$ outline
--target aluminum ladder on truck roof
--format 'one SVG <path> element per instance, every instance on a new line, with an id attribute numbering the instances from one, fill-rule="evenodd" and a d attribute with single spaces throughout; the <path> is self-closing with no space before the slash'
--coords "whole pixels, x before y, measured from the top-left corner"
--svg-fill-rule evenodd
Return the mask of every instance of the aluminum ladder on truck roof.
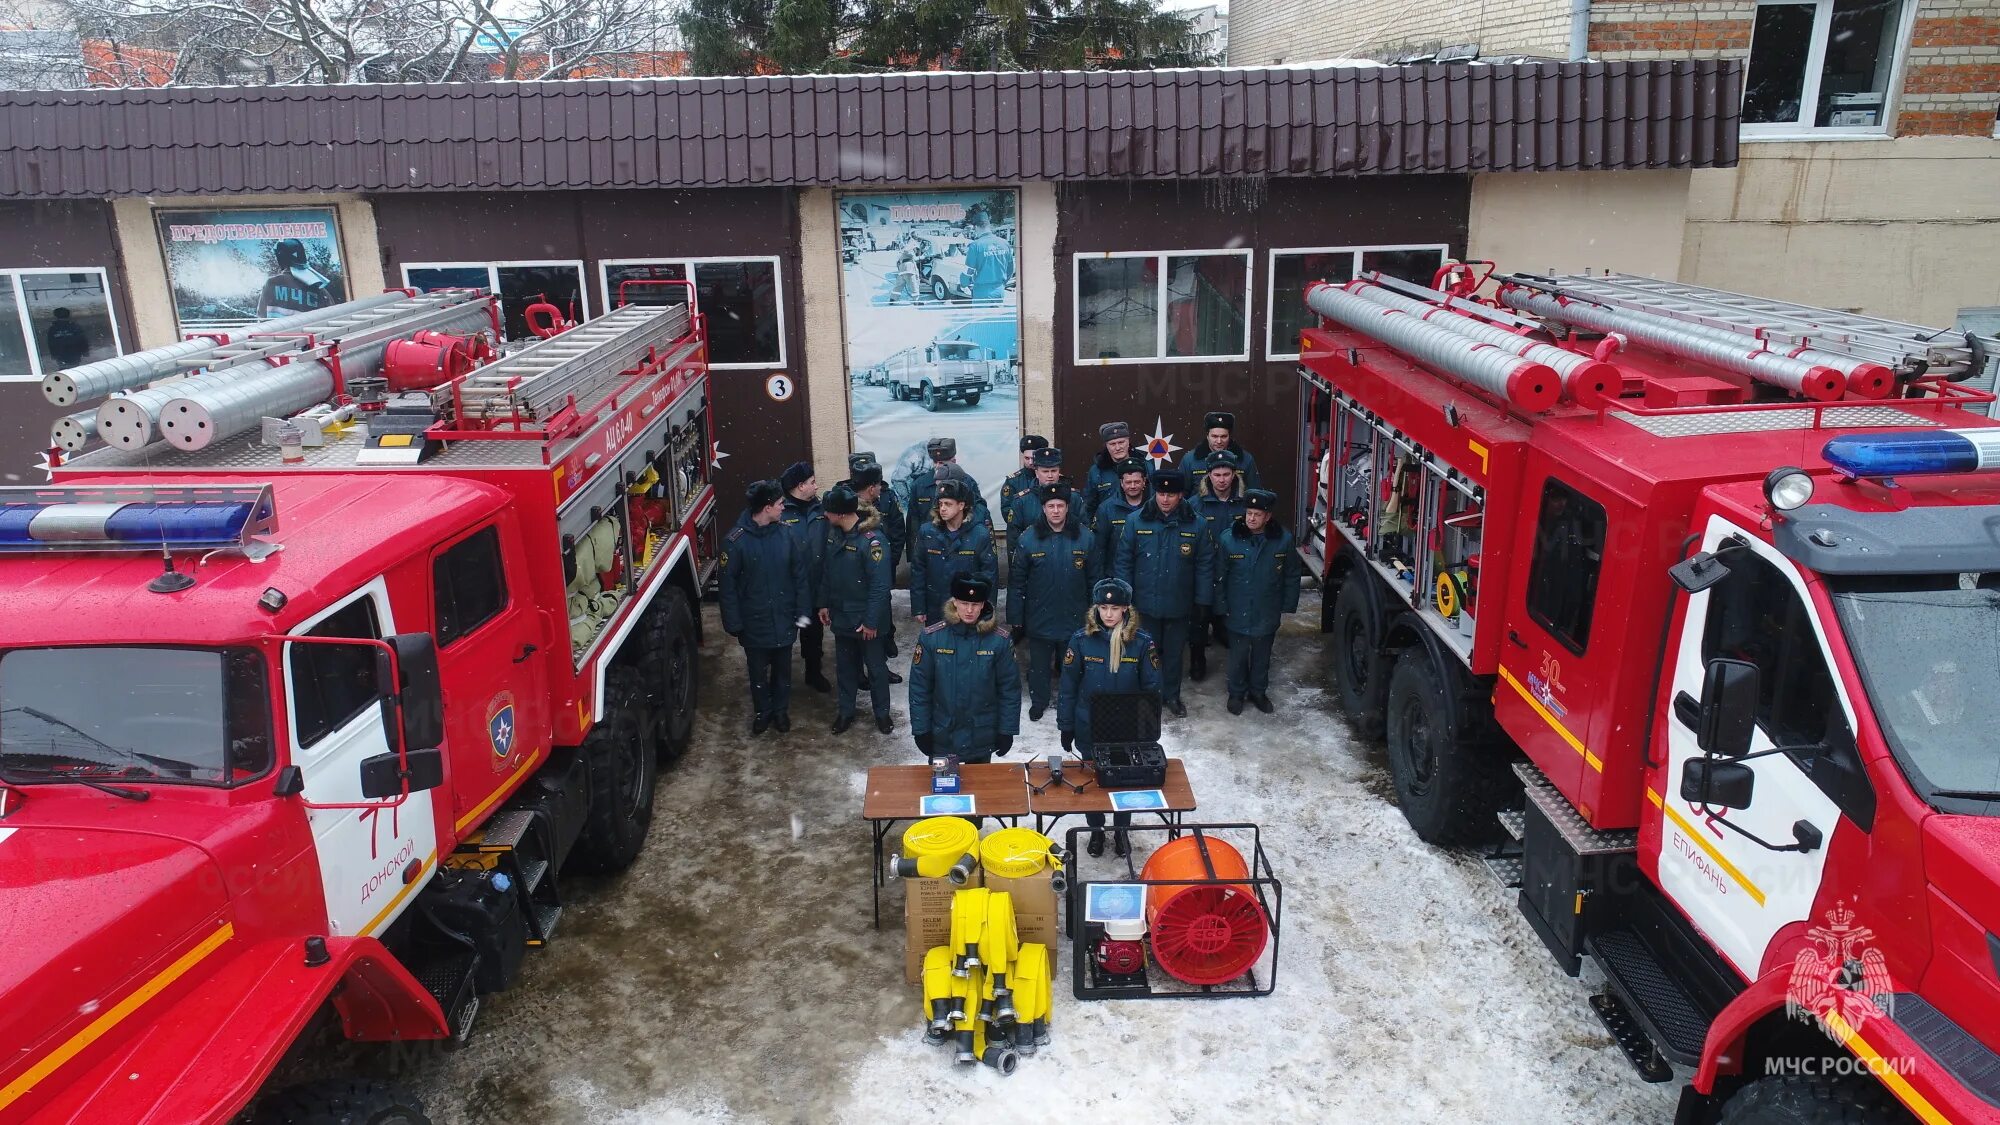
<path id="1" fill-rule="evenodd" d="M 1521 275 L 1519 280 L 1533 288 L 1552 289 L 1597 303 L 1772 340 L 1793 342 L 1887 366 L 1901 376 L 1940 375 L 1953 381 L 1977 377 L 1988 358 L 1984 341 L 1956 328 L 1939 329 L 1706 287 L 1607 272 L 1603 275 Z"/>
<path id="2" fill-rule="evenodd" d="M 253 324 L 240 329 L 243 334 L 209 352 L 192 355 L 179 363 L 183 369 L 221 370 L 247 362 L 334 343 L 349 347 L 400 337 L 415 329 L 404 327 L 403 321 L 463 303 L 488 295 L 483 290 L 460 289 L 441 289 L 303 324 L 274 334 Z"/>
<path id="3" fill-rule="evenodd" d="M 546 422 L 569 405 L 584 408 L 610 393 L 626 374 L 643 363 L 649 353 L 686 336 L 691 324 L 687 304 L 667 306 L 626 305 L 468 373 L 454 384 L 460 422 Z"/>

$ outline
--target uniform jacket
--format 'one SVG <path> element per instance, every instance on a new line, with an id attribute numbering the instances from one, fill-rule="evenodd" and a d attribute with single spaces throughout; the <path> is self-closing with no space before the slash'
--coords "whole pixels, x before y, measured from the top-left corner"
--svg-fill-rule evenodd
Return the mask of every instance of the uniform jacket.
<path id="1" fill-rule="evenodd" d="M 718 564 L 719 601 L 724 629 L 748 648 L 777 648 L 790 646 L 797 637 L 796 619 L 811 613 L 812 601 L 807 552 L 793 531 L 778 522 L 758 527 L 746 511 L 725 538 Z"/>
<path id="2" fill-rule="evenodd" d="M 1135 607 L 1151 618 L 1184 618 L 1193 616 L 1195 606 L 1211 604 L 1213 581 L 1211 544 L 1203 520 L 1185 500 L 1169 516 L 1162 513 L 1154 500 L 1149 500 L 1127 523 L 1120 545 L 1116 576 L 1133 587 Z"/>
<path id="3" fill-rule="evenodd" d="M 1090 605 L 1092 587 L 1102 576 L 1102 556 L 1096 545 L 1094 533 L 1071 519 L 1060 533 L 1053 530 L 1045 519 L 1038 519 L 1023 531 L 1010 557 L 1006 612 L 1008 625 L 1018 633 L 1024 628 L 1029 639 L 1059 643 L 1072 633 Z"/>
<path id="4" fill-rule="evenodd" d="M 988 615 L 975 625 L 939 621 L 925 628 L 916 640 L 908 680 L 908 703 L 912 735 L 932 735 L 932 753 L 939 756 L 955 754 L 968 761 L 988 761 L 999 737 L 1019 734 L 1021 685 L 1009 634 Z"/>
<path id="5" fill-rule="evenodd" d="M 924 523 L 912 546 L 911 579 L 911 598 L 912 614 L 922 613 L 931 622 L 938 620 L 955 575 L 969 573 L 981 575 L 990 581 L 997 580 L 997 561 L 990 532 L 985 525 L 969 520 L 962 522 L 958 531 L 952 532 L 933 520 Z"/>
<path id="6" fill-rule="evenodd" d="M 890 623 L 890 595 L 895 559 L 874 508 L 863 504 L 853 531 L 844 532 L 827 520 L 823 548 L 823 568 L 817 607 L 831 611 L 831 629 L 838 635 L 852 635 L 863 625 L 882 633 Z"/>
<path id="7" fill-rule="evenodd" d="M 1205 479 L 1207 471 L 1206 460 L 1210 452 L 1204 439 L 1197 448 L 1186 452 L 1179 467 L 1189 475 L 1190 487 L 1195 487 Z M 1257 488 L 1261 486 L 1255 458 L 1232 439 L 1228 448 L 1238 459 L 1237 474 L 1239 480 L 1245 482 L 1245 488 Z"/>
<path id="8" fill-rule="evenodd" d="M 1229 631 L 1254 636 L 1276 634 L 1283 614 L 1297 612 L 1300 594 L 1301 566 L 1293 535 L 1274 519 L 1259 533 L 1251 533 L 1240 516 L 1220 535 L 1216 552 L 1214 613 L 1227 616 Z"/>
<path id="9" fill-rule="evenodd" d="M 1090 716 L 1092 699 L 1101 692 L 1156 691 L 1160 690 L 1160 656 L 1152 636 L 1142 629 L 1133 628 L 1124 644 L 1118 669 L 1110 668 L 1111 633 L 1093 623 L 1072 633 L 1065 650 L 1058 689 L 1057 712 L 1059 730 L 1074 733 L 1078 746 L 1087 754 L 1090 748 Z"/>
<path id="10" fill-rule="evenodd" d="M 1098 544 L 1101 570 L 1105 576 L 1113 575 L 1116 569 L 1118 551 L 1122 541 L 1125 527 L 1132 515 L 1145 505 L 1147 497 L 1143 497 L 1137 505 L 1128 501 L 1121 491 L 1116 491 L 1100 505 L 1095 516 L 1093 528 Z"/>
<path id="11" fill-rule="evenodd" d="M 1085 517 L 1094 520 L 1099 505 L 1119 494 L 1120 462 L 1113 462 L 1108 453 L 1100 449 L 1093 459 L 1085 480 L 1083 503 Z"/>
<path id="12" fill-rule="evenodd" d="M 885 485 L 876 500 L 872 502 L 879 524 L 879 530 L 890 545 L 890 560 L 893 565 L 905 556 L 908 543 L 908 532 L 906 520 L 894 489 Z M 860 489 L 854 487 L 851 481 L 840 482 L 858 493 Z"/>
<path id="13" fill-rule="evenodd" d="M 822 563 L 825 534 L 828 526 L 818 500 L 800 500 L 787 494 L 779 521 L 790 529 L 806 551 L 809 579 L 815 586 L 819 580 Z M 816 593 L 809 593 L 809 598 L 816 597 Z"/>
<path id="14" fill-rule="evenodd" d="M 1007 541 L 1011 545 L 1025 525 L 1017 521 L 1017 501 L 1024 496 L 1032 497 L 1035 484 L 1035 472 L 1033 468 L 1023 468 L 1005 478 L 1001 487 L 1000 500 Z"/>
<path id="15" fill-rule="evenodd" d="M 1245 495 L 1247 488 L 1239 472 L 1229 496 L 1218 496 L 1213 490 L 1207 477 L 1202 478 L 1193 499 L 1197 510 L 1202 516 L 1212 552 L 1219 538 L 1246 509 Z"/>
<path id="16" fill-rule="evenodd" d="M 918 525 L 930 522 L 933 518 L 936 487 L 935 469 L 915 473 L 910 480 L 910 506 L 907 514 L 911 522 Z M 965 479 L 977 499 L 967 521 L 985 524 L 990 529 L 992 525 L 991 514 L 979 484 L 967 473 Z M 911 545 L 915 547 L 915 535 Z"/>

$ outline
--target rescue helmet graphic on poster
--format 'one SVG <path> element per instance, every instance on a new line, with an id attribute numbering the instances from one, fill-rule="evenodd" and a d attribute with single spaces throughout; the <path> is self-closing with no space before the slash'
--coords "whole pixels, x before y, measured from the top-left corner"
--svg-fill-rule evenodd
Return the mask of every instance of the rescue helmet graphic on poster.
<path id="1" fill-rule="evenodd" d="M 844 313 L 854 447 L 880 450 L 892 484 L 907 505 L 915 483 L 935 470 L 925 451 L 931 438 L 954 438 L 957 466 L 978 483 L 988 508 L 998 510 L 1001 483 L 1019 468 L 1018 440 L 1021 432 L 1016 193 L 1010 189 L 846 194 L 836 200 L 841 230 Z M 911 510 L 911 520 L 930 519 L 930 513 Z"/>
<path id="2" fill-rule="evenodd" d="M 335 213 L 331 208 L 160 211 L 157 220 L 179 330 L 182 334 L 231 328 L 338 304 L 348 299 Z"/>

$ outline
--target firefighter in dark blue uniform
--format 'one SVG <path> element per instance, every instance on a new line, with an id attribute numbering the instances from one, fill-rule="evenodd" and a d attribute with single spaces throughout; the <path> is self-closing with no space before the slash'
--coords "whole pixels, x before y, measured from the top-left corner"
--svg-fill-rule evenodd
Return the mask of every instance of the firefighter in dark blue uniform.
<path id="1" fill-rule="evenodd" d="M 1133 592 L 1128 584 L 1112 577 L 1095 583 L 1083 627 L 1072 634 L 1064 652 L 1057 708 L 1063 750 L 1076 752 L 1086 761 L 1093 761 L 1090 718 L 1092 701 L 1102 692 L 1159 691 L 1161 684 L 1161 658 L 1152 636 L 1140 628 L 1139 614 L 1132 608 Z M 1103 815 L 1092 813 L 1086 816 L 1091 828 L 1087 849 L 1092 856 L 1103 854 Z M 1117 833 L 1117 853 L 1123 855 L 1129 850 L 1124 832 Z M 1130 822 L 1130 813 L 1119 813 L 1116 820 L 1120 829 Z"/>
<path id="2" fill-rule="evenodd" d="M 911 612 L 921 626 L 936 623 L 956 577 L 967 574 L 978 575 L 990 583 L 997 577 L 997 562 L 989 529 L 970 518 L 974 494 L 964 482 L 953 478 L 939 484 L 933 517 L 920 528 L 913 546 L 911 573 Z"/>
<path id="3" fill-rule="evenodd" d="M 1244 509 L 1245 484 L 1236 471 L 1236 457 L 1225 449 L 1209 453 L 1207 460 L 1208 471 L 1196 485 L 1194 503 L 1203 520 L 1208 542 L 1207 549 L 1212 553 L 1220 535 L 1233 524 Z M 1189 637 L 1189 678 L 1198 683 L 1207 675 L 1206 650 L 1211 640 L 1227 648 L 1230 642 L 1221 614 L 1212 612 L 1205 615 L 1198 613 Z"/>
<path id="4" fill-rule="evenodd" d="M 1029 650 L 1029 721 L 1039 721 L 1049 705 L 1051 681 L 1058 655 L 1090 605 L 1093 586 L 1102 576 L 1100 555 L 1092 532 L 1070 517 L 1073 493 L 1066 484 L 1056 482 L 1039 486 L 1029 498 L 1041 501 L 1041 515 L 1023 531 L 1010 559 L 1007 622 L 1018 639 L 1025 632 Z"/>
<path id="5" fill-rule="evenodd" d="M 1021 532 L 1038 522 L 1042 514 L 1042 501 L 1038 494 L 1040 487 L 1062 482 L 1061 466 L 1063 453 L 1059 448 L 1042 448 L 1033 454 L 1032 485 L 1014 498 L 1005 514 L 1007 519 L 1010 551 Z"/>
<path id="6" fill-rule="evenodd" d="M 992 581 L 981 575 L 954 576 L 939 620 L 924 628 L 913 648 L 908 694 L 911 727 L 917 747 L 926 757 L 955 755 L 963 762 L 982 763 L 1009 752 L 1019 731 L 1020 685 L 1009 633 L 992 615 Z"/>
<path id="7" fill-rule="evenodd" d="M 855 721 L 857 693 L 864 678 L 869 683 L 874 720 L 881 733 L 891 733 L 889 678 L 882 640 L 891 616 L 890 593 L 894 563 L 886 537 L 880 533 L 877 513 L 862 505 L 858 496 L 843 484 L 830 491 L 822 501 L 827 525 L 817 612 L 820 623 L 834 634 L 838 707 L 831 733 L 844 734 Z"/>
<path id="8" fill-rule="evenodd" d="M 926 451 L 932 463 L 932 468 L 913 474 L 910 483 L 910 500 L 908 516 L 912 523 L 920 525 L 932 519 L 938 486 L 941 481 L 955 477 L 968 485 L 973 501 L 973 510 L 968 513 L 968 521 L 985 524 L 991 530 L 991 516 L 977 481 L 956 462 L 956 441 L 951 438 L 932 438 L 926 444 Z M 912 565 L 917 537 L 912 534 Z"/>
<path id="9" fill-rule="evenodd" d="M 1119 481 L 1125 463 L 1131 456 L 1131 431 L 1127 423 L 1121 421 L 1105 423 L 1099 429 L 1099 437 L 1104 446 L 1093 459 L 1085 480 L 1083 514 L 1085 522 L 1093 522 L 1099 506 L 1119 491 Z"/>
<path id="10" fill-rule="evenodd" d="M 1236 421 L 1234 414 L 1226 411 L 1213 411 L 1204 415 L 1204 443 L 1185 453 L 1180 466 L 1197 486 L 1209 467 L 1209 458 L 1214 452 L 1227 450 L 1234 455 L 1236 472 L 1248 488 L 1261 487 L 1256 460 L 1233 437 Z"/>
<path id="11" fill-rule="evenodd" d="M 753 709 L 752 734 L 760 734 L 773 725 L 781 732 L 789 730 L 790 652 L 801 622 L 808 619 L 812 606 L 808 553 L 792 531 L 781 523 L 784 492 L 778 481 L 764 480 L 752 484 L 746 494 L 746 507 L 735 526 L 724 538 L 717 568 L 721 617 L 724 630 L 744 647 Z"/>
<path id="12" fill-rule="evenodd" d="M 810 584 L 815 589 L 820 579 L 826 524 L 819 502 L 816 476 L 811 463 L 800 461 L 788 466 L 780 480 L 785 496 L 782 522 L 788 526 L 806 549 Z M 815 618 L 800 630 L 798 640 L 805 671 L 804 682 L 814 690 L 823 693 L 831 691 L 831 684 L 823 674 L 824 628 Z"/>
<path id="13" fill-rule="evenodd" d="M 1268 695 L 1272 645 L 1283 615 L 1297 611 L 1300 592 L 1301 566 L 1293 536 L 1276 517 L 1276 494 L 1256 488 L 1246 494 L 1246 509 L 1219 538 L 1216 555 L 1214 613 L 1226 617 L 1231 635 L 1227 680 L 1229 713 L 1241 714 L 1246 698 L 1265 714 L 1275 711 Z"/>
<path id="14" fill-rule="evenodd" d="M 1011 549 L 1023 525 L 1017 525 L 1015 505 L 1020 498 L 1033 491 L 1036 481 L 1034 458 L 1036 452 L 1050 447 L 1048 438 L 1038 435 L 1028 435 L 1020 438 L 1021 467 L 1004 479 L 1001 487 L 1000 500 L 1007 546 Z"/>
<path id="15" fill-rule="evenodd" d="M 1103 574 L 1108 577 L 1115 572 L 1118 551 L 1128 519 L 1143 506 L 1149 497 L 1151 471 L 1145 458 L 1134 457 L 1126 460 L 1117 467 L 1119 490 L 1099 505 L 1092 524 L 1098 543 Z"/>
<path id="16" fill-rule="evenodd" d="M 1201 518 L 1185 500 L 1186 478 L 1179 470 L 1161 470 L 1153 475 L 1153 498 L 1128 520 L 1119 550 L 1116 576 L 1133 588 L 1135 606 L 1152 625 L 1162 660 L 1161 689 L 1164 707 L 1178 717 L 1187 715 L 1181 697 L 1182 659 L 1191 620 L 1212 603 L 1212 554 L 1207 548 L 1208 534 Z"/>
<path id="17" fill-rule="evenodd" d="M 873 452 L 861 451 L 849 456 L 850 478 L 844 483 L 854 490 L 862 505 L 873 508 L 879 521 L 879 529 L 888 541 L 892 590 L 897 586 L 896 569 L 906 554 L 909 535 L 906 519 L 894 490 L 885 483 L 883 471 Z M 899 654 L 896 639 L 895 616 L 892 612 L 888 626 L 883 635 L 885 657 L 892 659 Z M 892 670 L 889 674 L 890 684 L 903 683 L 903 678 Z M 869 677 L 864 673 L 861 690 L 869 690 Z"/>

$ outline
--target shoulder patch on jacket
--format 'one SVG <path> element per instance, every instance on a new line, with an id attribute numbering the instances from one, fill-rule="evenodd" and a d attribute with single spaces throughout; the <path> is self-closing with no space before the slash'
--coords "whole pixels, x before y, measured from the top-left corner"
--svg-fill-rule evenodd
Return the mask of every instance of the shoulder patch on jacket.
<path id="1" fill-rule="evenodd" d="M 923 629 L 923 634 L 929 634 L 937 632 L 946 628 L 948 624 L 942 620 L 928 625 Z"/>
<path id="2" fill-rule="evenodd" d="M 741 538 L 744 533 L 744 529 L 739 526 L 731 529 L 725 537 L 726 540 L 733 542 Z"/>

